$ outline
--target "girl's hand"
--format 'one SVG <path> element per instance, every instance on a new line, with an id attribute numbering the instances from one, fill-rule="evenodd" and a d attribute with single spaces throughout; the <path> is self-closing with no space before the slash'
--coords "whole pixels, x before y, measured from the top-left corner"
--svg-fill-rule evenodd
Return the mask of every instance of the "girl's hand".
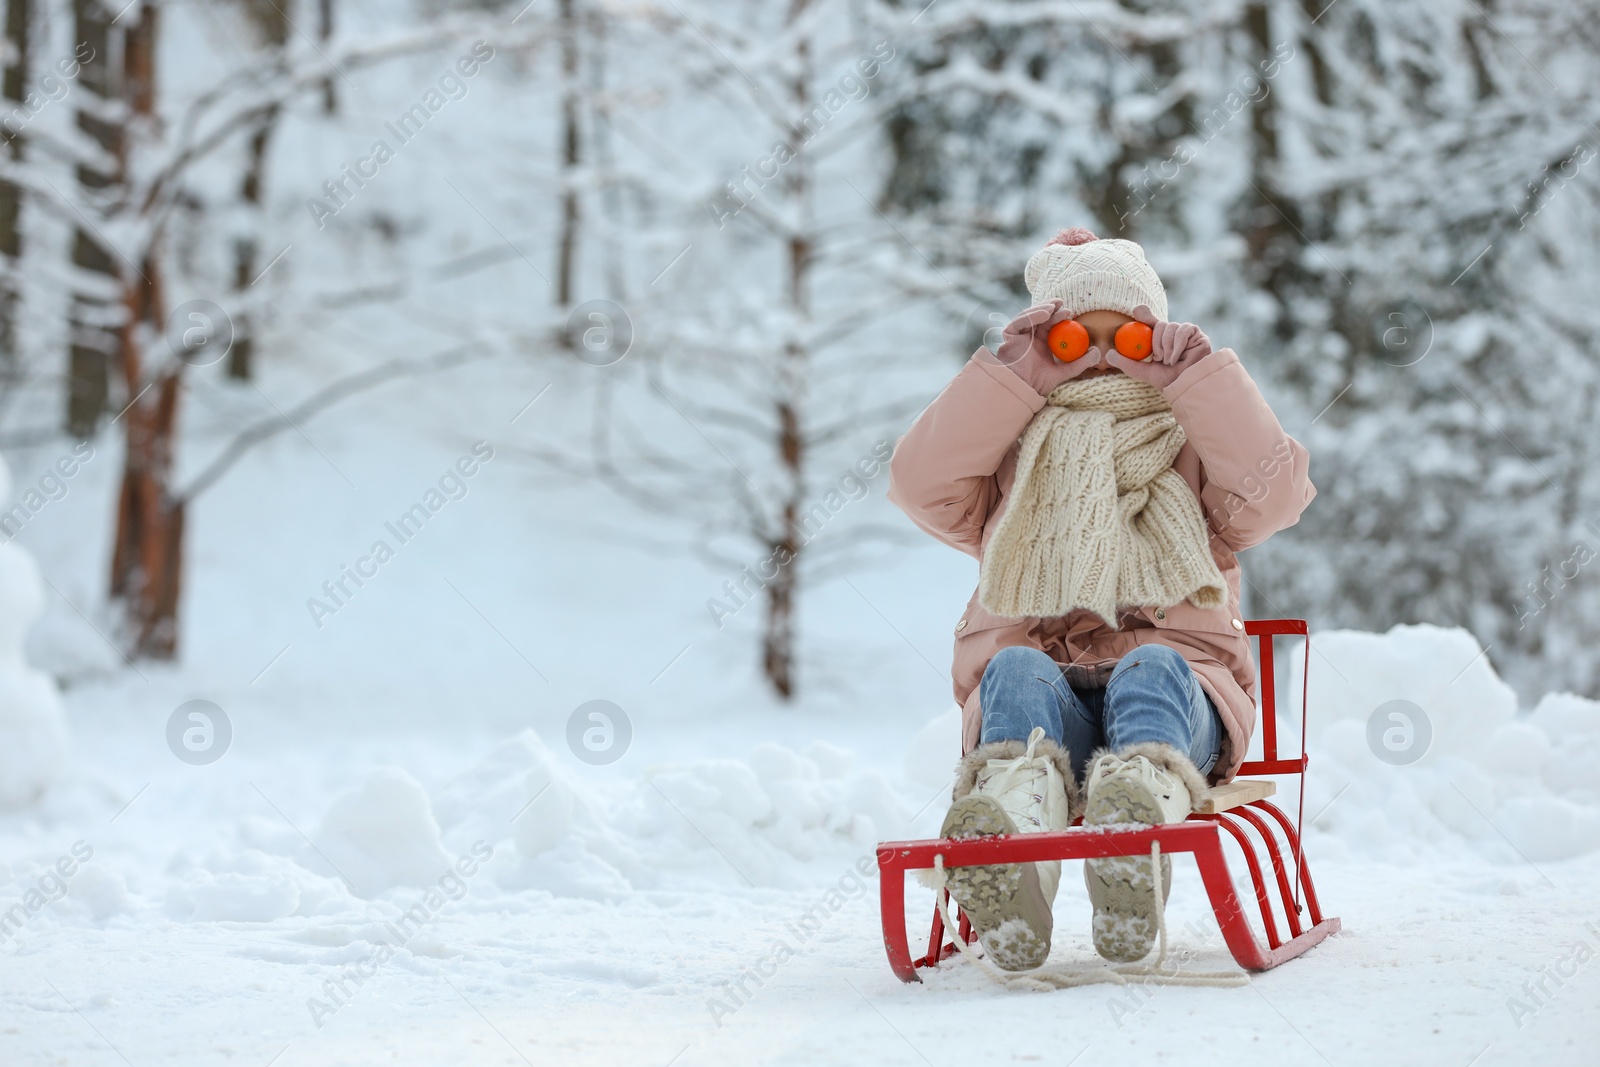
<path id="1" fill-rule="evenodd" d="M 1142 304 L 1133 309 L 1131 317 L 1152 327 L 1152 355 L 1144 361 L 1129 360 L 1113 350 L 1105 356 L 1106 364 L 1130 376 L 1164 390 L 1184 372 L 1212 352 L 1211 343 L 1204 333 L 1194 324 L 1158 321 L 1148 307 Z"/>
<path id="2" fill-rule="evenodd" d="M 1104 357 L 1098 348 L 1091 347 L 1084 356 L 1070 362 L 1061 362 L 1047 348 L 1047 336 L 1049 328 L 1057 318 L 1062 304 L 1061 300 L 1051 300 L 1024 310 L 1004 328 L 1001 342 L 995 355 L 998 361 L 1008 367 L 1042 396 L 1046 396 L 1058 386 L 1103 363 Z"/>

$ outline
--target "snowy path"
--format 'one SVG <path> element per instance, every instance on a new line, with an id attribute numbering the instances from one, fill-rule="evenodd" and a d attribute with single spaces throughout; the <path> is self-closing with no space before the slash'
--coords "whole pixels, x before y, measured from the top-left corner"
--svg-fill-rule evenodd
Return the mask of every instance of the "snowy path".
<path id="1" fill-rule="evenodd" d="M 1587 1064 L 1600 1024 L 1600 977 L 1588 962 L 1600 942 L 1594 894 L 1600 855 L 1528 862 L 1499 840 L 1474 849 L 1449 836 L 1400 860 L 1362 858 L 1341 835 L 1334 814 L 1370 817 L 1369 786 L 1354 786 L 1307 837 L 1323 902 L 1346 931 L 1241 989 L 1091 987 L 1048 994 L 1004 993 L 959 961 L 907 988 L 891 976 L 880 947 L 875 881 L 854 878 L 855 863 L 871 868 L 870 844 L 816 828 L 782 888 L 749 888 L 740 875 L 772 858 L 761 832 L 717 823 L 715 803 L 695 809 L 665 763 L 650 771 L 680 810 L 619 806 L 638 856 L 661 862 L 657 888 L 633 889 L 601 875 L 595 854 L 565 841 L 529 860 L 503 829 L 490 860 L 363 981 L 348 978 L 426 894 L 421 886 L 397 886 L 366 900 L 348 893 L 299 832 L 331 851 L 324 813 L 360 767 L 400 762 L 434 773 L 427 790 L 441 827 L 431 837 L 449 858 L 470 852 L 469 835 L 489 834 L 533 787 L 547 751 L 518 740 L 485 755 L 479 739 L 330 739 L 336 762 L 267 749 L 235 753 L 223 775 L 179 767 L 103 721 L 88 747 L 123 775 L 153 780 L 132 802 L 83 783 L 47 804 L 38 821 L 12 822 L 12 849 L 45 857 L 88 835 L 96 856 L 17 936 L 0 971 L 0 1064 L 544 1064 L 816 1064 L 1125 1063 L 1140 1053 L 1166 1063 L 1315 1064 Z M 1189 857 L 1180 857 L 1169 919 L 1175 950 L 1196 949 L 1195 969 L 1230 967 Z M 1087 903 L 1075 864 L 1068 867 L 1059 899 L 1056 961 L 1088 961 Z M 789 804 L 823 808 L 876 771 L 816 779 Z M 908 885 L 912 937 L 925 936 L 929 894 Z M 18 865 L 13 896 L 38 879 L 40 867 Z M 340 867 L 360 882 L 376 874 L 341 854 Z M 943 806 L 937 801 L 909 829 L 924 834 Z M 606 835 L 574 822 L 596 852 L 606 848 Z"/>
<path id="2" fill-rule="evenodd" d="M 903 987 L 890 975 L 878 949 L 876 909 L 870 896 L 849 902 L 802 945 L 791 931 L 821 893 L 646 894 L 613 906 L 527 893 L 518 910 L 442 916 L 417 953 L 388 963 L 318 1030 L 304 1007 L 339 958 L 351 958 L 362 932 L 348 924 L 320 922 L 125 925 L 36 939 L 4 969 L 5 1027 L 0 1046 L 6 1063 L 487 1064 L 627 1064 L 860 1063 L 957 1065 L 976 1062 L 1125 1063 L 1147 1056 L 1174 1063 L 1582 1064 L 1591 1062 L 1600 977 L 1582 965 L 1518 1029 L 1506 1002 L 1581 940 L 1596 946 L 1592 889 L 1600 864 L 1593 858 L 1541 865 L 1554 887 L 1529 868 L 1458 865 L 1436 871 L 1437 894 L 1418 869 L 1323 865 L 1324 894 L 1345 921 L 1346 932 L 1247 988 L 1124 990 L 1100 987 L 1040 995 L 1002 994 L 965 966 L 951 964 L 920 987 Z M 725 982 L 769 953 L 777 936 L 801 949 L 718 1026 L 709 1006 Z M 1056 911 L 1063 926 L 1055 960 L 1083 956 L 1080 922 L 1086 905 L 1070 880 Z M 1193 871 L 1177 885 L 1172 916 L 1179 926 L 1197 916 Z M 1209 952 L 1196 966 L 1223 965 L 1213 926 Z"/>

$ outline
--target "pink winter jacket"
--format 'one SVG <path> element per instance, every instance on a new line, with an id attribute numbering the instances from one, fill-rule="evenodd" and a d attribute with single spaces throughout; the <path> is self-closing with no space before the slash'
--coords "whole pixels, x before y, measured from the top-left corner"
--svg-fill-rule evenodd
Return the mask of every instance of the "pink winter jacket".
<path id="1" fill-rule="evenodd" d="M 1002 648 L 1021 645 L 1041 649 L 1062 665 L 1074 664 L 1100 676 L 1140 643 L 1162 643 L 1181 653 L 1216 706 L 1227 731 L 1222 753 L 1210 775 L 1213 783 L 1231 780 L 1245 757 L 1255 724 L 1256 669 L 1239 611 L 1241 572 L 1235 554 L 1294 524 L 1314 496 L 1305 448 L 1286 434 L 1233 350 L 1219 349 L 1183 373 L 1164 392 L 1188 439 L 1173 464 L 1198 496 L 1209 523 L 1211 550 L 1230 592 L 1226 606 L 1205 611 L 1189 603 L 1123 610 L 1116 630 L 1081 608 L 1058 618 L 1011 618 L 992 615 L 979 604 L 976 590 L 955 628 L 953 689 L 963 709 L 963 752 L 977 747 L 982 718 L 976 687 L 990 659 Z M 899 440 L 892 457 L 889 496 L 921 529 L 980 560 L 1010 496 L 1021 435 L 1046 399 L 982 347 Z"/>

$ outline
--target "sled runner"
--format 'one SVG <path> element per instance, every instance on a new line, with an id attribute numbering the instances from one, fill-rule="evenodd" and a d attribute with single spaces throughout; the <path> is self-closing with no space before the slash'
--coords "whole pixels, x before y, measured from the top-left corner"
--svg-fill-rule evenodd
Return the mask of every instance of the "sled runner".
<path id="1" fill-rule="evenodd" d="M 905 871 L 933 867 L 939 855 L 945 868 L 1002 863 L 1149 855 L 1154 842 L 1163 854 L 1193 853 L 1225 942 L 1239 966 L 1254 971 L 1267 970 L 1297 956 L 1340 929 L 1339 918 L 1324 918 L 1302 851 L 1303 790 L 1294 824 L 1269 798 L 1277 792 L 1275 781 L 1237 777 L 1232 783 L 1209 790 L 1186 822 L 1131 830 L 1083 829 L 1080 820 L 1072 830 L 963 839 L 935 839 L 881 843 L 877 848 L 884 943 L 892 970 L 905 982 L 920 981 L 916 969 L 934 966 L 957 952 L 956 944 L 945 941 L 946 928 L 936 903 L 926 954 L 913 961 L 905 931 Z M 1305 667 L 1309 668 L 1309 636 L 1304 620 L 1256 620 L 1245 623 L 1246 634 L 1257 638 L 1263 759 L 1243 763 L 1239 775 L 1301 775 L 1302 781 L 1309 758 L 1305 752 L 1306 672 L 1303 668 L 1301 751 L 1297 758 L 1279 758 L 1277 743 L 1273 639 L 1277 634 L 1306 636 Z M 1223 854 L 1224 833 L 1239 845 L 1249 872 L 1266 939 L 1264 945 L 1252 929 Z M 964 913 L 954 934 L 969 944 L 976 938 Z M 1276 894 L 1270 893 L 1261 857 L 1269 864 Z M 1282 918 L 1288 937 L 1281 935 L 1278 914 Z"/>

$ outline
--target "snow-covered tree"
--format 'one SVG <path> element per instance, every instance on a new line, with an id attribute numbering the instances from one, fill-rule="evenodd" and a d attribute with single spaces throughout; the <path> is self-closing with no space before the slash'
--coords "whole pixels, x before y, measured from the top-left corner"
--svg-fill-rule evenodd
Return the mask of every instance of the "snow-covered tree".
<path id="1" fill-rule="evenodd" d="M 486 12 L 447 12 L 431 23 L 321 46 L 286 32 L 287 14 L 268 15 L 252 0 L 213 17 L 240 17 L 258 31 L 250 62 L 221 66 L 208 85 L 185 68 L 177 78 L 163 65 L 174 56 L 163 44 L 164 29 L 185 7 L 162 0 L 138 0 L 114 9 L 99 0 L 73 0 L 71 75 L 78 82 L 75 122 L 52 141 L 51 160 L 8 165 L 5 174 L 39 210 L 70 221 L 70 269 L 53 273 L 72 280 L 66 384 L 67 431 L 88 438 L 110 419 L 122 439 L 122 478 L 117 498 L 109 586 L 131 653 L 169 659 L 176 654 L 187 504 L 249 447 L 291 426 L 279 412 L 270 429 L 250 424 L 189 485 L 177 482 L 181 406 L 186 376 L 242 326 L 245 342 L 230 371 L 246 378 L 261 290 L 250 287 L 259 255 L 260 199 L 269 135 L 286 108 L 322 90 L 329 71 L 360 71 L 401 57 L 450 48 L 492 32 L 512 48 L 543 29 L 534 18 L 509 33 Z M 304 415 L 357 388 L 444 364 L 424 358 L 367 368 L 295 406 Z M 198 172 L 235 148 L 243 163 L 229 184 L 238 194 L 208 199 Z M 185 314 L 175 327 L 171 316 L 195 289 L 209 295 L 235 293 L 236 321 L 220 309 Z M 214 276 L 181 267 L 184 259 L 227 264 Z M 181 238 L 192 246 L 214 244 L 181 258 L 174 248 Z M 44 167 L 70 165 L 74 184 Z"/>
<path id="2" fill-rule="evenodd" d="M 1378 628 L 1406 620 L 1470 627 L 1508 678 L 1530 694 L 1558 686 L 1600 692 L 1600 612 L 1586 561 L 1600 554 L 1600 474 L 1593 463 L 1600 370 L 1600 310 L 1586 295 L 1600 266 L 1595 161 L 1600 150 L 1587 68 L 1594 52 L 1596 5 L 1525 1 L 1493 13 L 1472 2 L 1394 5 L 1348 0 L 1314 19 L 1294 3 L 1271 5 L 1271 33 L 1296 40 L 1306 60 L 1288 72 L 1280 87 L 1276 154 L 1264 168 L 1300 230 L 1278 240 L 1277 260 L 1293 267 L 1282 285 L 1253 274 L 1274 300 L 1273 318 L 1260 324 L 1263 376 L 1296 398 L 1321 495 L 1301 525 L 1262 549 L 1253 562 L 1271 595 L 1322 622 Z"/>
<path id="3" fill-rule="evenodd" d="M 802 587 L 840 566 L 876 531 L 858 512 L 833 520 L 881 472 L 892 439 L 926 399 L 905 372 L 923 360 L 915 344 L 892 332 L 896 317 L 950 282 L 905 242 L 875 202 L 876 139 L 883 71 L 897 59 L 896 42 L 854 17 L 848 4 L 818 0 L 773 8 L 686 2 L 651 10 L 649 25 L 627 28 L 652 62 L 634 61 L 629 85 L 614 85 L 606 96 L 660 101 L 652 114 L 633 113 L 617 163 L 635 205 L 619 246 L 636 252 L 625 311 L 633 340 L 629 358 L 604 369 L 596 388 L 594 448 L 585 461 L 614 489 L 647 509 L 691 519 L 701 532 L 697 548 L 730 580 L 706 606 L 719 623 L 759 601 L 762 667 L 775 692 L 787 699 L 797 690 L 797 616 Z M 598 336 L 615 324 L 597 317 L 577 324 Z"/>
<path id="4" fill-rule="evenodd" d="M 903 63 L 891 73 L 899 103 L 885 128 L 895 162 L 885 188 L 889 201 L 915 214 L 911 234 L 965 280 L 961 294 L 948 308 L 960 320 L 987 329 L 1027 302 L 1021 266 L 1042 241 L 1064 225 L 1086 225 L 1100 235 L 1145 241 L 1153 254 L 1192 243 L 1195 218 L 1220 213 L 1237 178 L 1229 175 L 1225 157 L 1247 119 L 1238 117 L 1271 81 L 1231 42 L 1239 36 L 1239 3 L 1216 0 L 1201 4 L 1064 5 L 1024 1 L 985 6 L 981 14 L 971 5 L 934 5 L 916 15 Z M 1183 272 L 1199 269 L 1190 259 L 1166 263 L 1169 287 L 1181 288 Z M 975 328 L 950 350 L 963 359 L 980 338 Z M 973 320 L 974 296 L 992 303 Z"/>

